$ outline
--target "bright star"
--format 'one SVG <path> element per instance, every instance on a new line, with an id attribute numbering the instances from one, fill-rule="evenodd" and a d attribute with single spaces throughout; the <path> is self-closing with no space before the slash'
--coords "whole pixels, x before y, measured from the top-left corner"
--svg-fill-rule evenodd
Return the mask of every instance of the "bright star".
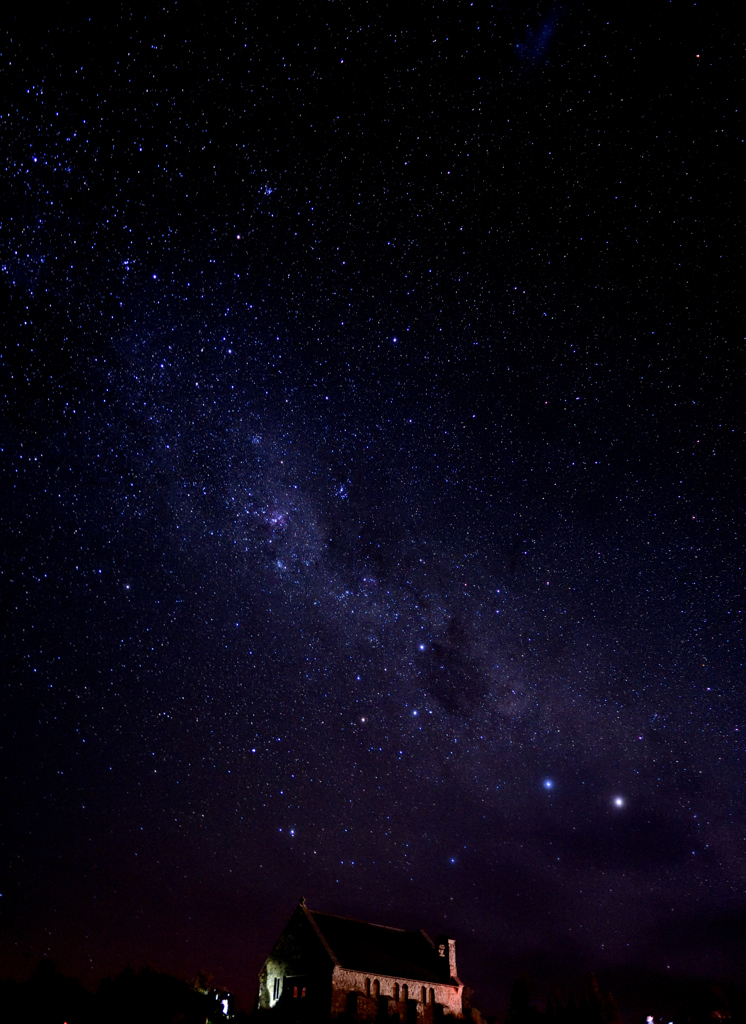
<path id="1" fill-rule="evenodd" d="M 548 790 L 552 789 L 554 785 L 553 780 L 549 779 L 545 779 L 543 783 L 544 788 Z"/>
<path id="2" fill-rule="evenodd" d="M 616 796 L 613 800 L 613 805 L 619 808 L 624 807 L 625 803 L 624 798 L 620 796 Z"/>

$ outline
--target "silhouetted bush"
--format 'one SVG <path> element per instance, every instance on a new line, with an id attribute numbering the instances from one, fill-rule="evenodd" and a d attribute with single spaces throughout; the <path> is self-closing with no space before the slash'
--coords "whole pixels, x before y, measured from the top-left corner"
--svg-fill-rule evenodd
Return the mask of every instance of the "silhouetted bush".
<path id="1" fill-rule="evenodd" d="M 8 980 L 0 982 L 0 1021 L 4 1024 L 137 1024 L 224 1024 L 226 1020 L 221 1002 L 222 993 L 214 989 L 204 991 L 183 981 L 148 968 L 136 973 L 130 966 L 116 977 L 103 979 L 94 995 L 76 981 L 58 972 L 52 961 L 41 961 L 26 982 L 19 983 Z M 231 1024 L 238 1024 L 238 1017 L 232 1016 Z"/>

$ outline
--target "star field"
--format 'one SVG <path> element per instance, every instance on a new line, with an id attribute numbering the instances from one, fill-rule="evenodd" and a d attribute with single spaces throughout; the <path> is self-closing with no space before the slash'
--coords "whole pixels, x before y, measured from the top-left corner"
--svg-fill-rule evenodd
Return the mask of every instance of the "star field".
<path id="1" fill-rule="evenodd" d="M 735 27 L 687 3 L 653 4 L 644 16 L 574 7 L 446 3 L 435 5 L 306 5 L 286 14 L 232 4 L 216 12 L 183 5 L 8 20 L 0 38 L 2 413 L 3 622 L 0 972 L 23 974 L 43 955 L 86 982 L 144 961 L 182 976 L 206 969 L 250 1006 L 261 961 L 300 895 L 331 912 L 456 935 L 461 971 L 488 1010 L 499 1009 L 516 974 L 529 969 L 541 986 L 604 971 L 632 1006 L 641 975 L 742 976 L 744 906 L 743 473 L 740 174 L 744 133 L 737 98 L 744 60 Z"/>

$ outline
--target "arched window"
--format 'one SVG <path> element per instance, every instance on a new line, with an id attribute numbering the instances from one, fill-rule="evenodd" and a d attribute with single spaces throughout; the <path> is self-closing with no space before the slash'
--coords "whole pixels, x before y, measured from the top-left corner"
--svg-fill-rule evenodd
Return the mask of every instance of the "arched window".
<path id="1" fill-rule="evenodd" d="M 293 998 L 296 999 L 298 998 L 298 987 L 294 985 L 293 992 Z"/>
<path id="2" fill-rule="evenodd" d="M 373 995 L 376 999 L 380 997 L 380 982 L 377 978 L 373 983 Z"/>
<path id="3" fill-rule="evenodd" d="M 399 1000 L 399 984 L 395 981 L 393 988 L 393 1000 L 398 1003 Z"/>
<path id="4" fill-rule="evenodd" d="M 423 986 L 421 989 L 421 1001 L 424 1005 L 426 1002 L 426 988 Z"/>
<path id="5" fill-rule="evenodd" d="M 306 987 L 303 987 L 301 993 L 301 997 L 304 998 L 306 997 Z"/>
<path id="6" fill-rule="evenodd" d="M 429 1001 L 431 1005 L 435 1003 L 435 996 L 434 989 L 430 987 L 429 992 Z"/>
<path id="7" fill-rule="evenodd" d="M 370 997 L 371 989 L 371 982 L 370 978 L 366 978 L 365 983 L 365 993 L 366 997 Z"/>
<path id="8" fill-rule="evenodd" d="M 405 984 L 402 987 L 402 1001 L 406 1002 L 408 999 L 408 986 L 409 985 Z"/>

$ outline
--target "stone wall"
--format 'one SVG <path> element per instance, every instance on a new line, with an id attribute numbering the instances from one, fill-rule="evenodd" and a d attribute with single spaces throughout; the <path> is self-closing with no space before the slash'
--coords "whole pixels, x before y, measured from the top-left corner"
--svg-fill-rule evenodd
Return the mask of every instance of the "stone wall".
<path id="1" fill-rule="evenodd" d="M 327 1005 L 331 987 L 332 964 L 304 913 L 298 908 L 272 950 L 260 973 L 258 1006 L 265 1009 L 271 1009 L 286 1002 L 289 994 L 285 990 L 286 978 L 308 978 L 308 1000 L 317 1007 Z M 275 986 L 278 990 L 275 996 Z"/>
<path id="2" fill-rule="evenodd" d="M 409 979 L 367 974 L 335 966 L 332 975 L 332 1018 L 346 1017 L 362 1021 L 388 1020 L 393 1024 L 429 1024 L 441 1014 L 461 1018 L 463 1014 L 462 995 L 463 986 L 459 984 L 448 985 L 440 983 L 431 984 L 413 981 Z"/>

